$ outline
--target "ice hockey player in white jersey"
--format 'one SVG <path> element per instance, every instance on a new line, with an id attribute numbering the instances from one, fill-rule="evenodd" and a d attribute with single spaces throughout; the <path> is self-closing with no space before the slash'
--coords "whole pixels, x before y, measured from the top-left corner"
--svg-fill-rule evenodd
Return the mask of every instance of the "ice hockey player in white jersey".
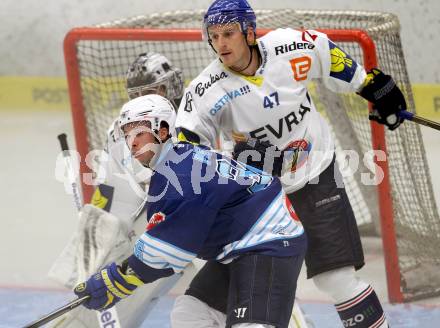
<path id="1" fill-rule="evenodd" d="M 111 263 L 74 289 L 78 297 L 91 296 L 84 304 L 88 308 L 98 310 L 106 309 L 123 299 L 133 294 L 139 286 L 182 271 L 195 257 L 217 262 L 228 270 L 229 280 L 226 327 L 243 328 L 287 328 L 294 301 L 297 280 L 304 256 L 307 242 L 301 223 L 292 219 L 285 204 L 280 180 L 260 170 L 243 164 L 204 147 L 185 142 L 174 144 L 170 134 L 174 129 L 176 115 L 172 104 L 163 97 L 156 95 L 148 95 L 131 100 L 122 107 L 119 123 L 131 152 L 136 159 L 153 170 L 146 205 L 148 220 L 147 230 L 136 242 L 133 254 L 120 265 Z"/>
<path id="2" fill-rule="evenodd" d="M 236 142 L 234 154 L 245 163 L 250 150 L 257 150 L 251 165 L 259 165 L 266 171 L 279 176 L 296 212 L 304 225 L 309 241 L 306 262 L 308 278 L 312 278 L 319 289 L 332 297 L 339 315 L 344 326 L 365 327 L 388 327 L 387 322 L 379 300 L 371 286 L 356 277 L 355 272 L 364 265 L 363 251 L 355 218 L 344 188 L 337 188 L 342 180 L 335 160 L 334 143 L 328 124 L 318 112 L 307 89 L 307 84 L 314 79 L 320 78 L 327 88 L 335 92 L 355 92 L 372 103 L 374 109 L 368 118 L 387 126 L 392 131 L 404 121 L 399 116 L 399 111 L 406 109 L 405 99 L 393 79 L 376 68 L 368 72 L 323 33 L 311 30 L 300 31 L 289 28 L 279 28 L 256 40 L 256 18 L 254 12 L 246 0 L 216 0 L 209 7 L 203 21 L 203 36 L 218 58 L 209 64 L 188 86 L 178 112 L 176 125 L 179 139 L 212 147 L 221 132 Z"/>

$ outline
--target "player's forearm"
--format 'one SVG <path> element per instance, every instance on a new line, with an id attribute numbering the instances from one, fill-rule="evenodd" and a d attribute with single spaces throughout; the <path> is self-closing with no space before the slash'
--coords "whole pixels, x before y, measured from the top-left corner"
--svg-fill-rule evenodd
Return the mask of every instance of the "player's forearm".
<path id="1" fill-rule="evenodd" d="M 173 275 L 174 271 L 170 268 L 162 269 L 158 269 L 151 267 L 140 261 L 135 255 L 131 255 L 127 260 L 123 262 L 122 267 L 122 271 L 126 274 L 133 274 L 137 276 L 141 280 L 145 283 L 150 283 L 161 278 L 167 277 Z"/>

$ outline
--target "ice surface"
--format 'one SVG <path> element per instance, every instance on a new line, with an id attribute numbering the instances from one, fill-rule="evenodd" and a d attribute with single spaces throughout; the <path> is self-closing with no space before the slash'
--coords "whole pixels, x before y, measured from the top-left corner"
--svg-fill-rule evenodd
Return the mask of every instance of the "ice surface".
<path id="1" fill-rule="evenodd" d="M 20 327 L 48 313 L 70 301 L 75 296 L 69 292 L 57 290 L 56 284 L 48 279 L 46 275 L 52 263 L 61 251 L 76 225 L 77 220 L 74 206 L 70 197 L 64 193 L 63 185 L 55 180 L 55 161 L 59 151 L 57 135 L 62 132 L 67 132 L 71 146 L 75 145 L 69 112 L 34 112 L 28 111 L 22 113 L 2 112 L 0 123 L 0 142 L 1 160 L 0 180 L 2 188 L 0 190 L 1 217 L 3 226 L 0 230 L 0 254 L 2 261 L 0 273 L 0 328 Z M 392 328 L 423 327 L 435 327 L 440 320 L 440 297 L 409 304 L 397 305 L 384 304 Z M 311 280 L 306 280 L 302 272 L 298 285 L 299 287 L 297 295 L 306 314 L 312 318 L 316 327 L 325 328 L 341 327 L 337 315 L 327 297 L 318 291 Z M 363 238 L 367 265 L 358 273 L 362 278 L 371 283 L 382 300 L 387 300 L 387 293 L 380 240 L 376 238 Z M 429 163 L 437 201 L 440 205 L 440 170 L 436 169 L 440 160 L 440 132 L 427 128 L 422 128 Z M 169 328 L 169 312 L 175 299 L 173 295 L 161 300 L 154 311 L 142 327 L 157 328 Z M 181 284 L 171 292 L 175 295 L 184 291 L 185 285 Z"/>

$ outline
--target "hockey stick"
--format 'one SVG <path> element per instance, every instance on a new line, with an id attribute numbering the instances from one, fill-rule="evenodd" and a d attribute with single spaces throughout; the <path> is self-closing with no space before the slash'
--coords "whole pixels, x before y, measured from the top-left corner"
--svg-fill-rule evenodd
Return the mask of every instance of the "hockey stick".
<path id="1" fill-rule="evenodd" d="M 67 136 L 65 133 L 61 133 L 56 137 L 58 138 L 65 162 L 68 178 L 69 180 L 75 206 L 79 213 L 83 207 L 83 202 L 81 194 L 80 186 L 80 182 L 77 181 L 72 159 L 70 155 L 67 140 Z M 50 321 L 67 312 L 75 308 L 82 303 L 77 300 L 72 302 L 66 305 L 69 309 L 63 312 L 57 312 L 57 315 L 53 317 L 48 321 Z M 108 310 L 112 315 L 115 319 L 115 323 L 119 324 L 119 317 L 117 311 L 115 307 Z M 99 324 L 102 328 L 102 325 L 99 319 L 100 314 L 98 311 L 97 315 Z M 72 307 L 68 307 L 71 304 L 75 305 Z M 139 213 L 135 214 L 139 216 Z"/>
<path id="2" fill-rule="evenodd" d="M 71 156 L 70 157 L 69 149 L 67 141 L 67 135 L 64 133 L 57 135 L 60 144 L 64 159 L 70 184 L 71 184 L 71 189 L 73 196 L 74 203 L 77 210 L 80 211 L 83 205 L 83 203 L 80 189 L 75 177 L 74 169 Z"/>
<path id="3" fill-rule="evenodd" d="M 302 310 L 299 306 L 297 301 L 298 301 L 296 298 L 295 300 L 289 324 L 289 328 L 307 328 L 309 327 L 305 317 Z M 291 326 L 294 325 L 293 327 Z"/>
<path id="4" fill-rule="evenodd" d="M 74 300 L 60 308 L 37 320 L 23 327 L 24 328 L 35 328 L 40 327 L 45 324 L 62 315 L 72 310 L 80 305 L 87 300 L 90 296 L 88 295 L 81 298 L 78 298 Z"/>
<path id="5" fill-rule="evenodd" d="M 406 120 L 412 121 L 416 123 L 430 127 L 437 130 L 440 130 L 440 123 L 418 116 L 413 113 L 406 111 L 402 111 L 398 113 L 400 117 Z"/>

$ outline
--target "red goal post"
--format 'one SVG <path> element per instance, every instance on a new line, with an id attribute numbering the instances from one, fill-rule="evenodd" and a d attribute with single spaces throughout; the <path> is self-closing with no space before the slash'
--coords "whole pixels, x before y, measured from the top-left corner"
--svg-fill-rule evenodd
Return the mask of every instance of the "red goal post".
<path id="1" fill-rule="evenodd" d="M 440 259 L 434 258 L 435 250 L 428 249 L 429 245 L 418 248 L 416 238 L 430 233 L 419 229 L 420 224 L 431 225 L 438 217 L 436 205 L 432 198 L 432 189 L 423 146 L 407 142 L 421 136 L 417 126 L 405 124 L 397 133 L 391 134 L 377 123 L 368 121 L 367 103 L 355 95 L 332 96 L 317 84 L 318 93 L 311 95 L 318 108 L 330 121 L 334 120 L 333 113 L 340 108 L 344 116 L 331 123 L 337 142 L 342 149 L 357 149 L 343 143 L 357 139 L 362 146 L 359 151 L 367 149 L 382 150 L 387 156 L 387 161 L 375 160 L 376 165 L 384 174 L 384 178 L 378 186 L 364 191 L 359 181 L 354 181 L 354 187 L 344 179 L 359 225 L 364 225 L 363 216 L 367 211 L 370 222 L 378 218 L 382 239 L 389 298 L 391 302 L 401 302 L 440 293 L 440 287 L 421 286 L 413 276 L 406 276 L 407 272 L 426 266 L 436 269 Z M 188 64 L 181 57 L 189 57 L 190 63 L 195 62 L 207 52 L 212 51 L 203 43 L 200 29 L 175 27 L 146 28 L 142 26 L 129 26 L 135 19 L 97 27 L 72 29 L 66 36 L 64 43 L 65 59 L 76 144 L 82 160 L 80 167 L 81 177 L 90 171 L 84 160 L 89 151 L 103 146 L 102 140 L 97 142 L 99 135 L 104 138 L 108 124 L 126 100 L 124 93 L 125 71 L 139 48 L 164 53 L 178 67 L 185 69 Z M 400 48 L 400 39 L 393 28 L 392 42 L 371 36 L 376 30 L 367 31 L 357 28 L 316 28 L 344 48 L 355 46 L 347 52 L 351 54 L 358 52 L 356 60 L 363 63 L 366 69 L 379 66 L 392 75 L 401 86 L 410 106 L 410 111 L 415 111 L 403 54 L 390 52 L 390 57 L 385 56 L 387 44 Z M 405 157 L 409 153 L 420 159 L 420 164 L 406 172 L 405 164 L 410 160 Z M 83 183 L 84 200 L 90 200 L 94 187 Z M 185 77 L 190 80 L 206 66 L 200 63 Z M 122 51 L 133 43 L 138 48 L 129 54 Z M 258 36 L 263 35 L 274 28 L 258 28 Z M 354 123 L 347 135 L 342 134 L 348 123 Z M 108 122 L 105 127 L 98 127 L 98 121 L 105 118 Z M 412 222 L 412 213 L 421 212 L 417 221 Z M 183 43 L 191 44 L 190 51 L 183 47 Z M 374 201 L 367 196 L 373 189 Z M 100 62 L 92 63 L 95 57 L 101 57 Z M 157 17 L 151 17 L 149 26 Z M 365 19 L 371 19 L 369 13 Z M 108 88 L 114 88 L 106 94 Z M 330 17 L 326 11 L 325 18 Z"/>

